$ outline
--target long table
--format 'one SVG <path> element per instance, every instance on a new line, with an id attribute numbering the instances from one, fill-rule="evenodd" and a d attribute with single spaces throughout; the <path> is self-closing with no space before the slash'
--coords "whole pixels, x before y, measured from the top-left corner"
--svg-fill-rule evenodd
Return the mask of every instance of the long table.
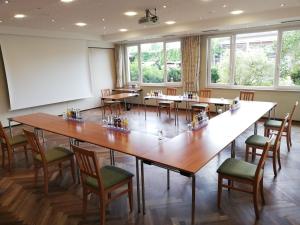
<path id="1" fill-rule="evenodd" d="M 139 161 L 141 161 L 141 171 L 142 199 L 143 211 L 145 214 L 144 181 L 144 163 L 158 166 L 175 171 L 181 174 L 192 178 L 192 215 L 191 223 L 195 224 L 195 174 L 227 146 L 231 143 L 232 157 L 235 157 L 234 147 L 236 138 L 252 125 L 256 123 L 261 117 L 272 110 L 278 104 L 270 102 L 247 102 L 241 101 L 241 105 L 239 109 L 225 112 L 211 119 L 207 126 L 197 131 L 187 131 L 169 140 L 161 141 L 155 136 L 148 134 L 132 131 L 128 134 L 110 131 L 98 124 L 89 122 L 80 123 L 72 121 L 66 121 L 59 117 L 41 113 L 15 117 L 11 120 L 41 129 L 104 147 L 136 157 L 136 171 L 138 204 L 138 209 L 140 209 L 139 180 Z"/>
<path id="2" fill-rule="evenodd" d="M 224 105 L 228 105 L 232 104 L 232 100 L 231 99 L 217 98 L 203 98 L 205 97 L 188 98 L 181 96 L 176 96 L 164 95 L 158 96 L 148 95 L 144 97 L 144 102 L 145 120 L 146 118 L 146 101 L 151 99 L 153 100 L 166 101 L 170 101 L 174 102 L 175 126 L 177 123 L 178 125 L 179 115 L 178 117 L 179 111 L 179 105 L 181 102 L 185 102 L 186 104 L 186 112 L 188 109 L 188 103 L 202 103 L 213 104 Z"/>

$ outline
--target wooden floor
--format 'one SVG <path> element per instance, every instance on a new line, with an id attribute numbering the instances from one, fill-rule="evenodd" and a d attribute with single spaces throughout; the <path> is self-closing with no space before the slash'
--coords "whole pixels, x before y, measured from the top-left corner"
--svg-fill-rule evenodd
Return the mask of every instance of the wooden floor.
<path id="1" fill-rule="evenodd" d="M 196 174 L 196 224 L 277 224 L 300 224 L 300 125 L 293 125 L 293 146 L 290 153 L 287 152 L 285 138 L 283 138 L 281 155 L 283 168 L 274 180 L 271 161 L 267 162 L 265 173 L 265 192 L 266 204 L 261 211 L 261 219 L 255 222 L 255 218 L 251 195 L 244 193 L 224 190 L 222 197 L 222 209 L 218 210 L 216 206 L 217 194 L 217 176 L 216 171 L 218 167 L 226 158 L 230 157 L 230 147 L 226 148 L 223 152 Z M 37 186 L 34 185 L 31 161 L 27 165 L 23 153 L 15 153 L 15 168 L 13 174 L 8 174 L 0 168 L 0 225 L 16 224 L 25 225 L 73 225 L 90 225 L 99 223 L 98 210 L 97 206 L 98 202 L 97 198 L 92 196 L 89 202 L 87 219 L 83 220 L 81 216 L 81 209 L 82 205 L 80 185 L 73 184 L 70 173 L 67 169 L 62 177 L 55 173 L 51 179 L 48 198 L 43 195 L 42 177 Z M 181 225 L 190 224 L 191 200 L 191 180 L 174 172 L 171 172 L 171 189 L 167 190 L 166 170 L 152 166 L 145 165 L 146 208 L 146 215 L 138 214 L 136 203 L 136 193 L 134 197 L 134 212 L 130 214 L 126 197 L 122 197 L 111 204 L 107 210 L 106 225 L 127 224 L 166 225 L 172 224 Z M 157 117 L 154 108 L 150 108 L 145 122 L 143 113 L 135 109 L 130 111 L 125 115 L 129 118 L 131 129 L 156 134 L 163 129 L 163 136 L 167 138 L 175 136 L 187 129 L 185 114 L 181 112 L 179 126 L 175 127 L 173 119 L 169 120 L 167 114 L 163 113 L 161 118 Z M 116 158 L 116 165 L 135 173 L 135 158 L 117 153 Z M 237 158 L 244 158 L 245 152 L 245 139 L 254 132 L 252 126 L 236 140 L 237 152 Z M 46 133 L 47 146 L 52 146 L 58 144 L 68 146 L 68 139 L 54 134 Z M 96 150 L 103 165 L 109 163 L 109 154 L 107 150 L 84 143 L 82 146 Z M 98 108 L 84 112 L 84 116 L 87 120 L 101 122 L 101 112 Z M 259 134 L 263 134 L 263 122 L 258 125 Z M 24 127 L 19 125 L 12 130 L 17 133 Z"/>

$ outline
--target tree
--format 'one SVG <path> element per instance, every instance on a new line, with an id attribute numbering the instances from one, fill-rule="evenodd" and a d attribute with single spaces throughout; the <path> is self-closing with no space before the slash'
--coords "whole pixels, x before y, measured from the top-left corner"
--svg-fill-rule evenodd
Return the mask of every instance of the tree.
<path id="1" fill-rule="evenodd" d="M 217 83 L 220 77 L 219 74 L 218 69 L 216 67 L 212 67 L 214 68 L 211 68 L 211 82 L 213 83 Z"/>
<path id="2" fill-rule="evenodd" d="M 293 69 L 293 71 L 291 73 L 291 78 L 293 81 L 295 85 L 300 85 L 300 66 L 298 67 Z"/>

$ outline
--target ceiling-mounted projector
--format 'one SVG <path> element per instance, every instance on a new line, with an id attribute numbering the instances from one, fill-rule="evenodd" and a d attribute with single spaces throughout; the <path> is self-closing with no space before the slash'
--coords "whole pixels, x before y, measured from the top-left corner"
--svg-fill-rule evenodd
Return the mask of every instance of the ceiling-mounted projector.
<path id="1" fill-rule="evenodd" d="M 145 12 L 145 16 L 140 18 L 138 21 L 139 24 L 154 24 L 158 22 L 159 18 L 156 14 L 156 7 L 154 10 L 154 14 L 153 11 L 152 13 L 150 9 L 146 9 Z"/>

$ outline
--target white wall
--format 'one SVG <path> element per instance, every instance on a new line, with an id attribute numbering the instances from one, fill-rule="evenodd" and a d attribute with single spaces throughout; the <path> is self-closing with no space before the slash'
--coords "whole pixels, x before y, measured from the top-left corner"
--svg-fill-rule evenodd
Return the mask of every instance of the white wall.
<path id="1" fill-rule="evenodd" d="M 74 107 L 78 108 L 82 110 L 88 109 L 100 106 L 99 92 L 103 88 L 113 88 L 115 83 L 115 78 L 114 57 L 113 44 L 99 41 L 92 40 L 87 43 L 91 47 L 97 46 L 99 48 L 89 48 L 89 61 L 92 84 L 92 97 L 90 98 L 80 100 L 65 102 L 54 104 L 31 108 L 21 110 L 11 111 L 9 109 L 9 98 L 7 90 L 7 86 L 4 71 L 3 62 L 0 63 L 0 119 L 4 126 L 7 126 L 8 124 L 7 118 L 19 115 L 22 115 L 35 112 L 46 112 L 52 114 L 58 115 L 65 111 L 69 107 Z"/>

